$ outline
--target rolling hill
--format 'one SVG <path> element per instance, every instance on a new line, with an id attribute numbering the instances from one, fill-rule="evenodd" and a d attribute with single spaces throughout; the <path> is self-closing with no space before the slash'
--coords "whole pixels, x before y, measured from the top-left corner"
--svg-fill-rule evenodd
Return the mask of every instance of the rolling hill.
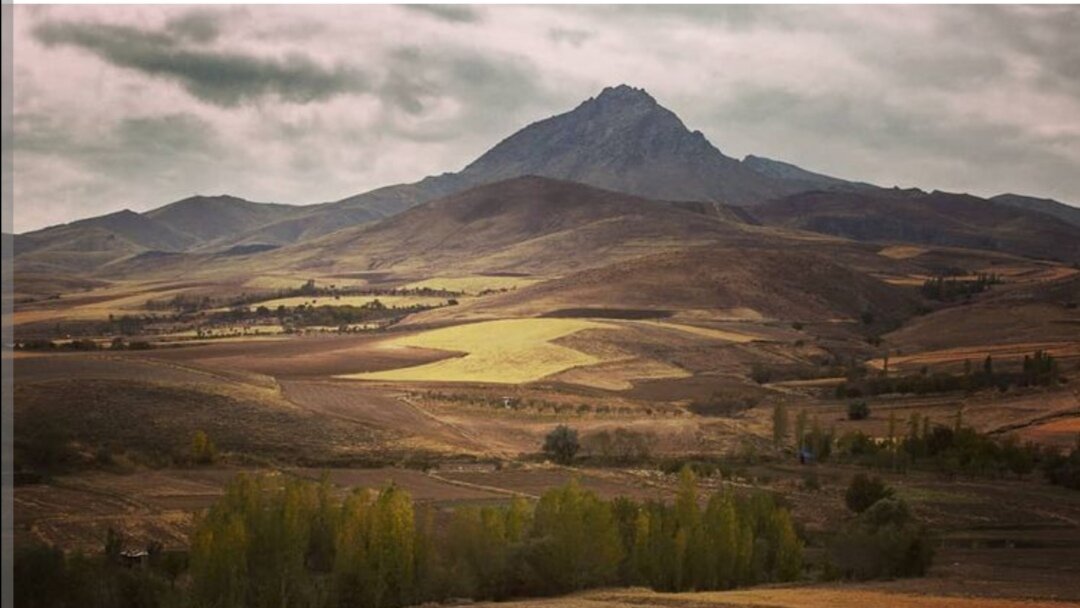
<path id="1" fill-rule="evenodd" d="M 1014 194 L 1002 194 L 990 198 L 991 201 L 1002 204 L 1028 210 L 1036 211 L 1053 216 L 1075 226 L 1080 226 L 1080 208 L 1050 199 L 1033 197 Z"/>
<path id="2" fill-rule="evenodd" d="M 662 202 L 560 180 L 529 176 L 482 186 L 414 208 L 376 223 L 343 230 L 319 239 L 280 249 L 266 255 L 273 265 L 322 271 L 394 269 L 399 272 L 475 271 L 492 272 L 560 272 L 599 265 L 607 261 L 722 239 L 753 240 L 762 229 L 753 225 L 742 210 L 722 205 L 696 202 Z"/>
<path id="3" fill-rule="evenodd" d="M 1080 259 L 1080 229 L 1043 213 L 1014 207 L 963 194 L 892 189 L 873 192 L 815 191 L 791 195 L 754 208 L 752 214 L 766 225 L 818 232 L 861 241 L 914 243 L 998 251 L 1030 257 L 1074 262 Z"/>

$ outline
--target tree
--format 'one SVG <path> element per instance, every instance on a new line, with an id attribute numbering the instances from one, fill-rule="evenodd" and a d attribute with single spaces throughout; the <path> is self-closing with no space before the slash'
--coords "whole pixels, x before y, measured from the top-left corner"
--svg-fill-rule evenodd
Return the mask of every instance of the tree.
<path id="1" fill-rule="evenodd" d="M 796 417 L 795 430 L 795 438 L 796 449 L 800 452 L 804 447 L 804 441 L 807 429 L 808 421 L 808 414 L 806 409 L 801 409 Z"/>
<path id="2" fill-rule="evenodd" d="M 876 477 L 871 478 L 865 474 L 861 473 L 854 476 L 845 495 L 845 503 L 850 510 L 856 513 L 862 513 L 883 498 L 889 498 L 894 494 L 894 490 L 886 485 L 880 478 Z"/>
<path id="3" fill-rule="evenodd" d="M 547 593 L 572 591 L 614 583 L 623 554 L 618 529 L 609 503 L 602 501 L 593 493 L 584 489 L 574 480 L 565 486 L 545 493 L 536 505 L 532 532 L 533 542 L 529 562 L 537 575 L 549 588 L 540 590 Z"/>
<path id="4" fill-rule="evenodd" d="M 216 447 L 207 434 L 203 430 L 199 430 L 194 433 L 191 441 L 190 454 L 192 461 L 198 464 L 211 464 L 216 458 Z"/>
<path id="5" fill-rule="evenodd" d="M 774 447 L 778 449 L 783 446 L 787 437 L 789 421 L 786 405 L 779 401 L 774 407 L 773 412 L 773 439 Z"/>
<path id="6" fill-rule="evenodd" d="M 546 436 L 543 448 L 544 454 L 552 460 L 560 464 L 571 465 L 580 447 L 577 431 L 565 425 L 558 425 Z"/>
<path id="7" fill-rule="evenodd" d="M 775 532 L 775 567 L 777 580 L 785 582 L 795 580 L 799 575 L 802 568 L 802 545 L 797 536 L 789 513 L 785 510 L 779 509 L 773 511 L 773 520 L 770 525 Z"/>

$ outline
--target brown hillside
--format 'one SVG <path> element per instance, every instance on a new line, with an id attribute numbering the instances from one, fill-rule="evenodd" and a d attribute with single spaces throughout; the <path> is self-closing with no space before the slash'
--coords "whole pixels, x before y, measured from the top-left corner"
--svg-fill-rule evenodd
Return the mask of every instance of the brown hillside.
<path id="1" fill-rule="evenodd" d="M 421 206 L 373 225 L 347 229 L 308 243 L 282 249 L 268 256 L 286 266 L 305 269 L 348 270 L 390 269 L 400 272 L 439 271 L 565 272 L 672 248 L 727 239 L 753 238 L 762 230 L 747 223 L 745 215 L 726 206 L 708 203 L 665 203 L 548 178 L 524 177 L 484 186 Z"/>
<path id="2" fill-rule="evenodd" d="M 605 316 L 606 310 L 652 311 L 656 314 L 694 312 L 710 315 L 811 321 L 856 320 L 869 310 L 878 322 L 897 322 L 909 316 L 918 307 L 914 291 L 892 286 L 867 274 L 836 263 L 823 254 L 799 247 L 789 249 L 742 246 L 712 245 L 661 253 L 581 272 L 460 307 L 454 314 L 502 316 L 561 315 Z"/>

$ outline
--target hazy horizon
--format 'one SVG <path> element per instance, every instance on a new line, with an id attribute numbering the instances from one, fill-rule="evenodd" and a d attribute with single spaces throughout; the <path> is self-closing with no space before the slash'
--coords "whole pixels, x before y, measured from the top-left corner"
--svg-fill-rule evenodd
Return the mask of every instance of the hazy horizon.
<path id="1" fill-rule="evenodd" d="M 543 7 L 447 6 L 55 7 L 20 5 L 15 8 L 14 106 L 15 230 L 21 232 L 126 208 L 142 212 L 193 195 L 227 194 L 262 202 L 314 204 L 461 168 L 511 133 L 534 121 L 568 111 L 606 86 L 624 83 L 645 89 L 728 156 L 760 155 L 850 180 L 990 195 L 1008 192 L 1080 203 L 1080 52 L 1070 38 L 1080 20 L 1077 7 Z"/>

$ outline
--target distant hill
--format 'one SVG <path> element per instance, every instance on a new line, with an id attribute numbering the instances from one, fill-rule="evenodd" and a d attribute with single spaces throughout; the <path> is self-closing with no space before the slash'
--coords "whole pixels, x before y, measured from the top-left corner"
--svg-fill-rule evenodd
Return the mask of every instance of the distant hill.
<path id="1" fill-rule="evenodd" d="M 785 197 L 752 209 L 753 215 L 767 225 L 813 231 L 863 241 L 900 242 L 991 250 L 1038 258 L 1063 260 L 1071 262 L 1080 260 L 1080 228 L 1060 221 L 1041 212 L 1031 211 L 964 194 L 893 189 L 874 192 L 806 192 Z"/>
<path id="2" fill-rule="evenodd" d="M 166 225 L 175 231 L 188 235 L 195 242 L 201 245 L 225 237 L 234 237 L 237 233 L 248 231 L 251 227 L 269 224 L 306 213 L 304 208 L 291 205 L 257 203 L 226 195 L 214 196 L 195 196 L 172 203 L 145 213 L 145 217 Z"/>
<path id="3" fill-rule="evenodd" d="M 346 229 L 316 240 L 283 248 L 269 254 L 281 263 L 304 268 L 343 267 L 358 269 L 441 269 L 457 272 L 468 270 L 536 272 L 591 267 L 607 261 L 729 236 L 751 238 L 755 229 L 741 210 L 714 203 L 686 202 L 660 202 L 567 181 L 528 176 L 485 185 L 415 208 L 373 224 Z"/>
<path id="4" fill-rule="evenodd" d="M 911 316 L 919 305 L 913 291 L 888 284 L 831 258 L 827 248 L 816 251 L 809 247 L 757 246 L 719 241 L 714 244 L 678 250 L 664 251 L 575 273 L 563 277 L 440 312 L 451 315 L 532 316 L 579 310 L 652 310 L 678 312 L 738 310 L 751 311 L 765 318 L 813 321 L 858 320 L 868 311 L 879 323 L 896 323 Z"/>
<path id="5" fill-rule="evenodd" d="M 1012 194 L 1002 194 L 989 198 L 995 202 L 1014 207 L 1041 212 L 1055 217 L 1075 226 L 1080 226 L 1080 208 L 1056 201 L 1056 200 Z"/>
<path id="6" fill-rule="evenodd" d="M 816 190 L 873 190 L 879 188 L 870 184 L 850 181 L 809 171 L 790 163 L 752 155 L 747 155 L 742 161 L 743 166 L 771 179 L 780 181 L 788 185 L 791 190 L 803 191 Z"/>

